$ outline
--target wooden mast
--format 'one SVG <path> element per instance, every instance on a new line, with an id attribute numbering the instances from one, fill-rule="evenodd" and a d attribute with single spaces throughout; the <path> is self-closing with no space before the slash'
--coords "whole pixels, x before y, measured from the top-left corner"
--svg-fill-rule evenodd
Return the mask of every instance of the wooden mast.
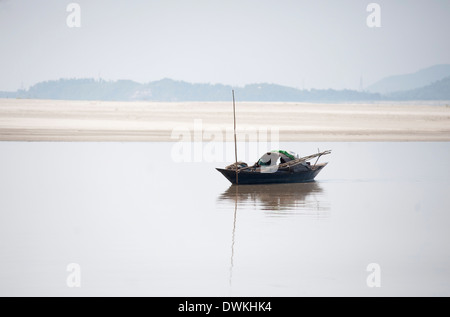
<path id="1" fill-rule="evenodd" d="M 236 120 L 235 107 L 235 103 L 234 90 L 232 90 L 233 103 L 233 107 L 234 125 L 234 134 L 235 152 L 235 161 L 236 179 L 236 184 L 238 184 L 238 170 L 237 153 L 237 149 L 236 132 Z"/>

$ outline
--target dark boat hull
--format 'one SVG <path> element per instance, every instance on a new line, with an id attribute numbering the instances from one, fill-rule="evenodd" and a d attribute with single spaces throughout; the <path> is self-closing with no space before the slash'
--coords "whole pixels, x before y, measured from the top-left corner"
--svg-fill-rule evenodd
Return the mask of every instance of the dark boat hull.
<path id="1" fill-rule="evenodd" d="M 252 172 L 242 171 L 238 173 L 238 184 L 242 185 L 249 184 L 263 184 L 286 183 L 298 183 L 309 182 L 314 181 L 314 179 L 321 170 L 325 167 L 326 163 L 316 165 L 314 168 L 308 170 L 296 172 L 288 171 L 277 171 L 273 173 L 268 173 Z M 235 170 L 229 169 L 216 168 L 219 172 L 223 174 L 232 184 L 236 184 L 236 174 Z"/>

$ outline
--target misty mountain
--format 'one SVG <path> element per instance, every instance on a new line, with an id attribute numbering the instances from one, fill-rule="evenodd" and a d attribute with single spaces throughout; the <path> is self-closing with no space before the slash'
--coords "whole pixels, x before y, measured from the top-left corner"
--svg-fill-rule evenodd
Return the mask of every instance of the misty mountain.
<path id="1" fill-rule="evenodd" d="M 38 83 L 26 90 L 19 90 L 14 93 L 0 93 L 0 97 L 9 98 L 50 99 L 75 100 L 135 101 L 143 100 L 150 101 L 230 101 L 232 88 L 236 91 L 236 97 L 241 101 L 264 101 L 299 102 L 303 101 L 322 102 L 335 102 L 377 100 L 382 99 L 380 94 L 347 90 L 319 90 L 315 89 L 309 90 L 304 90 L 273 84 L 264 83 L 247 85 L 243 87 L 235 87 L 219 84 L 196 84 L 166 79 L 143 84 L 128 80 L 109 81 L 90 79 L 62 79 Z"/>
<path id="2" fill-rule="evenodd" d="M 392 100 L 450 100 L 450 76 L 423 87 L 407 91 L 401 91 L 388 94 L 385 98 Z"/>
<path id="3" fill-rule="evenodd" d="M 441 65 L 435 65 L 425 69 L 420 70 L 414 73 L 387 77 L 367 87 L 367 91 L 375 93 L 388 94 L 394 92 L 403 91 L 407 91 L 423 87 L 431 84 L 446 77 L 450 76 L 450 64 L 443 64 Z"/>
<path id="4" fill-rule="evenodd" d="M 15 98 L 19 95 L 18 94 L 17 92 L 6 92 L 0 91 L 0 98 Z"/>
<path id="5" fill-rule="evenodd" d="M 143 84 L 129 80 L 106 81 L 89 78 L 83 79 L 63 79 L 41 82 L 36 84 L 25 90 L 19 90 L 15 92 L 0 92 L 0 98 L 56 99 L 67 100 L 93 100 L 116 101 L 229 101 L 231 97 L 231 90 L 235 89 L 237 101 L 288 102 L 348 102 L 394 100 L 450 100 L 450 69 L 450 65 L 437 65 L 410 75 L 392 76 L 378 83 L 392 87 L 397 87 L 396 91 L 385 93 L 377 93 L 365 91 L 321 89 L 302 90 L 290 87 L 268 83 L 250 84 L 243 87 L 233 87 L 228 85 L 191 83 L 169 79 L 164 79 Z M 428 83 L 432 78 L 439 77 L 449 71 L 449 76 Z M 398 89 L 399 86 L 403 88 L 411 86 L 416 87 L 409 89 Z M 417 87 L 422 82 L 427 82 L 427 84 Z"/>
<path id="6" fill-rule="evenodd" d="M 40 82 L 34 85 L 27 90 L 18 90 L 17 98 L 42 99 L 80 100 L 104 100 L 108 101 L 115 100 L 128 100 L 130 95 L 134 93 L 141 85 L 138 83 L 128 80 L 109 81 L 89 79 L 60 79 L 60 80 Z"/>

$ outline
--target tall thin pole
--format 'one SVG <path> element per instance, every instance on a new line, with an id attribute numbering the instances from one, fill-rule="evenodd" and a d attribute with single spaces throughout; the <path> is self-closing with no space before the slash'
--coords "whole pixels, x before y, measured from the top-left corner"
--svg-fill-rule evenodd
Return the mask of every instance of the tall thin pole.
<path id="1" fill-rule="evenodd" d="M 234 90 L 232 90 L 233 102 L 233 107 L 234 125 L 234 134 L 235 152 L 235 161 L 236 179 L 236 184 L 238 184 L 238 171 L 237 154 L 237 149 L 236 132 L 236 120 L 235 107 L 235 103 Z"/>

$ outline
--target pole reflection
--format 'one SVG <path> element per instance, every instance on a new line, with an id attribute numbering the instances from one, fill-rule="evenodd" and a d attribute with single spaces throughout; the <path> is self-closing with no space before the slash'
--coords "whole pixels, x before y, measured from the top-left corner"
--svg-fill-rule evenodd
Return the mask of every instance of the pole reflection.
<path id="1" fill-rule="evenodd" d="M 329 206 L 323 188 L 316 182 L 310 182 L 308 183 L 284 184 L 252 185 L 231 185 L 229 188 L 219 195 L 218 200 L 219 203 L 234 210 L 233 215 L 233 222 L 231 238 L 231 253 L 230 260 L 229 281 L 230 287 L 232 284 L 235 251 L 234 253 L 238 210 L 244 211 L 249 209 L 262 211 L 269 216 L 285 216 L 285 217 L 297 215 L 319 217 L 328 217 Z"/>

